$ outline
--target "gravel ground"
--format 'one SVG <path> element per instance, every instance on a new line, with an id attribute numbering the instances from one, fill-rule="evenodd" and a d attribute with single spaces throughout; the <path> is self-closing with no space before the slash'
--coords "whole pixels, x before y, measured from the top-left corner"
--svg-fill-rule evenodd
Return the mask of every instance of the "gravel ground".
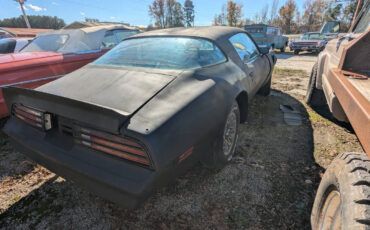
<path id="1" fill-rule="evenodd" d="M 220 171 L 211 171 L 198 164 L 192 170 L 169 185 L 158 191 L 136 210 L 130 211 L 89 193 L 70 181 L 57 176 L 43 167 L 29 161 L 22 155 L 14 151 L 8 143 L 5 135 L 0 132 L 0 229 L 7 229 L 310 229 L 309 218 L 315 192 L 324 169 L 336 155 L 345 150 L 360 152 L 361 148 L 353 132 L 349 128 L 335 122 L 328 114 L 326 107 L 314 111 L 302 102 L 308 80 L 309 71 L 314 63 L 313 57 L 300 56 L 279 59 L 273 78 L 273 92 L 267 97 L 257 96 L 250 106 L 248 121 L 241 126 L 236 154 L 232 162 Z M 284 113 L 278 108 L 282 104 L 289 105 L 301 113 L 302 124 L 297 126 L 287 125 L 284 121 Z M 288 66 L 302 69 L 284 69 Z"/>

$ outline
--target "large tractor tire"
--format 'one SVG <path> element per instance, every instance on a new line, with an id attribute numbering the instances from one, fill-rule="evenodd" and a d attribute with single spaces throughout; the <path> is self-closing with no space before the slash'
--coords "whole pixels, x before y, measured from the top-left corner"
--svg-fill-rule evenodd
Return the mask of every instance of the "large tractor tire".
<path id="1" fill-rule="evenodd" d="M 327 230 L 331 229 L 354 230 L 370 230 L 370 161 L 366 154 L 354 153 L 345 153 L 338 156 L 331 164 L 326 171 L 319 186 L 312 211 L 311 218 L 311 225 L 313 230 Z"/>
<path id="2" fill-rule="evenodd" d="M 317 106 L 324 105 L 326 102 L 325 96 L 323 90 L 316 88 L 317 73 L 318 65 L 319 64 L 315 63 L 312 69 L 310 77 L 306 94 L 305 99 L 305 101 L 308 105 L 313 106 Z"/>

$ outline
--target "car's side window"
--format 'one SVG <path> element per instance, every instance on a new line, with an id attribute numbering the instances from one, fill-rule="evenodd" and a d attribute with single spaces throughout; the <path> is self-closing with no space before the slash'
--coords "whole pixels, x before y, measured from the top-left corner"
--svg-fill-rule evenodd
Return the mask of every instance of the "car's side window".
<path id="1" fill-rule="evenodd" d="M 259 52 L 257 48 L 254 43 L 247 34 L 243 33 L 238 33 L 230 38 L 229 40 L 234 47 L 242 61 L 245 63 L 251 62 L 252 61 L 259 56 Z"/>
<path id="2" fill-rule="evenodd" d="M 114 47 L 114 46 L 118 44 L 117 43 L 116 38 L 113 31 L 106 31 L 105 35 L 102 42 L 101 49 L 110 49 Z"/>

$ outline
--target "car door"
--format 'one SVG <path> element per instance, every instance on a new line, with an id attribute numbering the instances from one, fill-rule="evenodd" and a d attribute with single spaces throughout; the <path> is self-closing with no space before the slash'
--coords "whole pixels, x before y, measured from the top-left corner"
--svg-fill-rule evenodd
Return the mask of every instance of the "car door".
<path id="1" fill-rule="evenodd" d="M 265 55 L 261 55 L 254 41 L 245 33 L 239 33 L 229 38 L 230 43 L 232 44 L 240 59 L 243 64 L 243 69 L 247 75 L 247 79 L 251 84 L 251 90 L 254 95 L 257 91 L 262 85 L 266 80 L 268 74 L 270 70 L 270 65 L 268 59 Z"/>

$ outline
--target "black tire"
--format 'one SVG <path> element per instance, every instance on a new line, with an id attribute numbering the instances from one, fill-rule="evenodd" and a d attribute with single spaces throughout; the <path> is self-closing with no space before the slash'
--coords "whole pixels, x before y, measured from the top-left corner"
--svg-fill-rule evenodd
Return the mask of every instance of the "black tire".
<path id="1" fill-rule="evenodd" d="M 326 171 L 319 186 L 312 211 L 311 216 L 311 225 L 313 230 L 324 229 L 336 229 L 349 230 L 353 229 L 360 230 L 370 230 L 370 161 L 366 154 L 354 153 L 345 153 L 338 156 L 331 164 Z"/>
<path id="2" fill-rule="evenodd" d="M 299 55 L 300 50 L 294 50 L 294 54 L 297 55 Z"/>
<path id="3" fill-rule="evenodd" d="M 285 44 L 281 49 L 280 47 L 280 52 L 283 53 L 285 52 L 286 46 Z"/>
<path id="4" fill-rule="evenodd" d="M 230 162 L 235 152 L 235 150 L 238 138 L 238 134 L 240 122 L 240 111 L 238 103 L 235 100 L 231 108 L 225 121 L 224 127 L 220 132 L 217 138 L 214 143 L 212 153 L 205 156 L 202 160 L 203 165 L 204 165 L 209 168 L 218 169 L 222 168 L 229 162 Z M 227 155 L 224 152 L 224 146 L 226 142 L 225 139 L 225 134 L 227 131 L 226 129 L 228 121 L 229 116 L 235 116 L 235 126 L 236 124 L 235 135 L 233 141 L 231 144 Z"/>
<path id="5" fill-rule="evenodd" d="M 324 105 L 326 102 L 325 96 L 323 91 L 319 89 L 316 88 L 317 72 L 318 65 L 319 64 L 315 63 L 312 69 L 309 81 L 307 90 L 306 92 L 305 101 L 308 105 L 313 106 L 317 106 Z"/>
<path id="6" fill-rule="evenodd" d="M 268 96 L 270 94 L 271 90 L 271 77 L 270 75 L 268 82 L 260 88 L 258 92 L 257 93 L 262 96 Z"/>

